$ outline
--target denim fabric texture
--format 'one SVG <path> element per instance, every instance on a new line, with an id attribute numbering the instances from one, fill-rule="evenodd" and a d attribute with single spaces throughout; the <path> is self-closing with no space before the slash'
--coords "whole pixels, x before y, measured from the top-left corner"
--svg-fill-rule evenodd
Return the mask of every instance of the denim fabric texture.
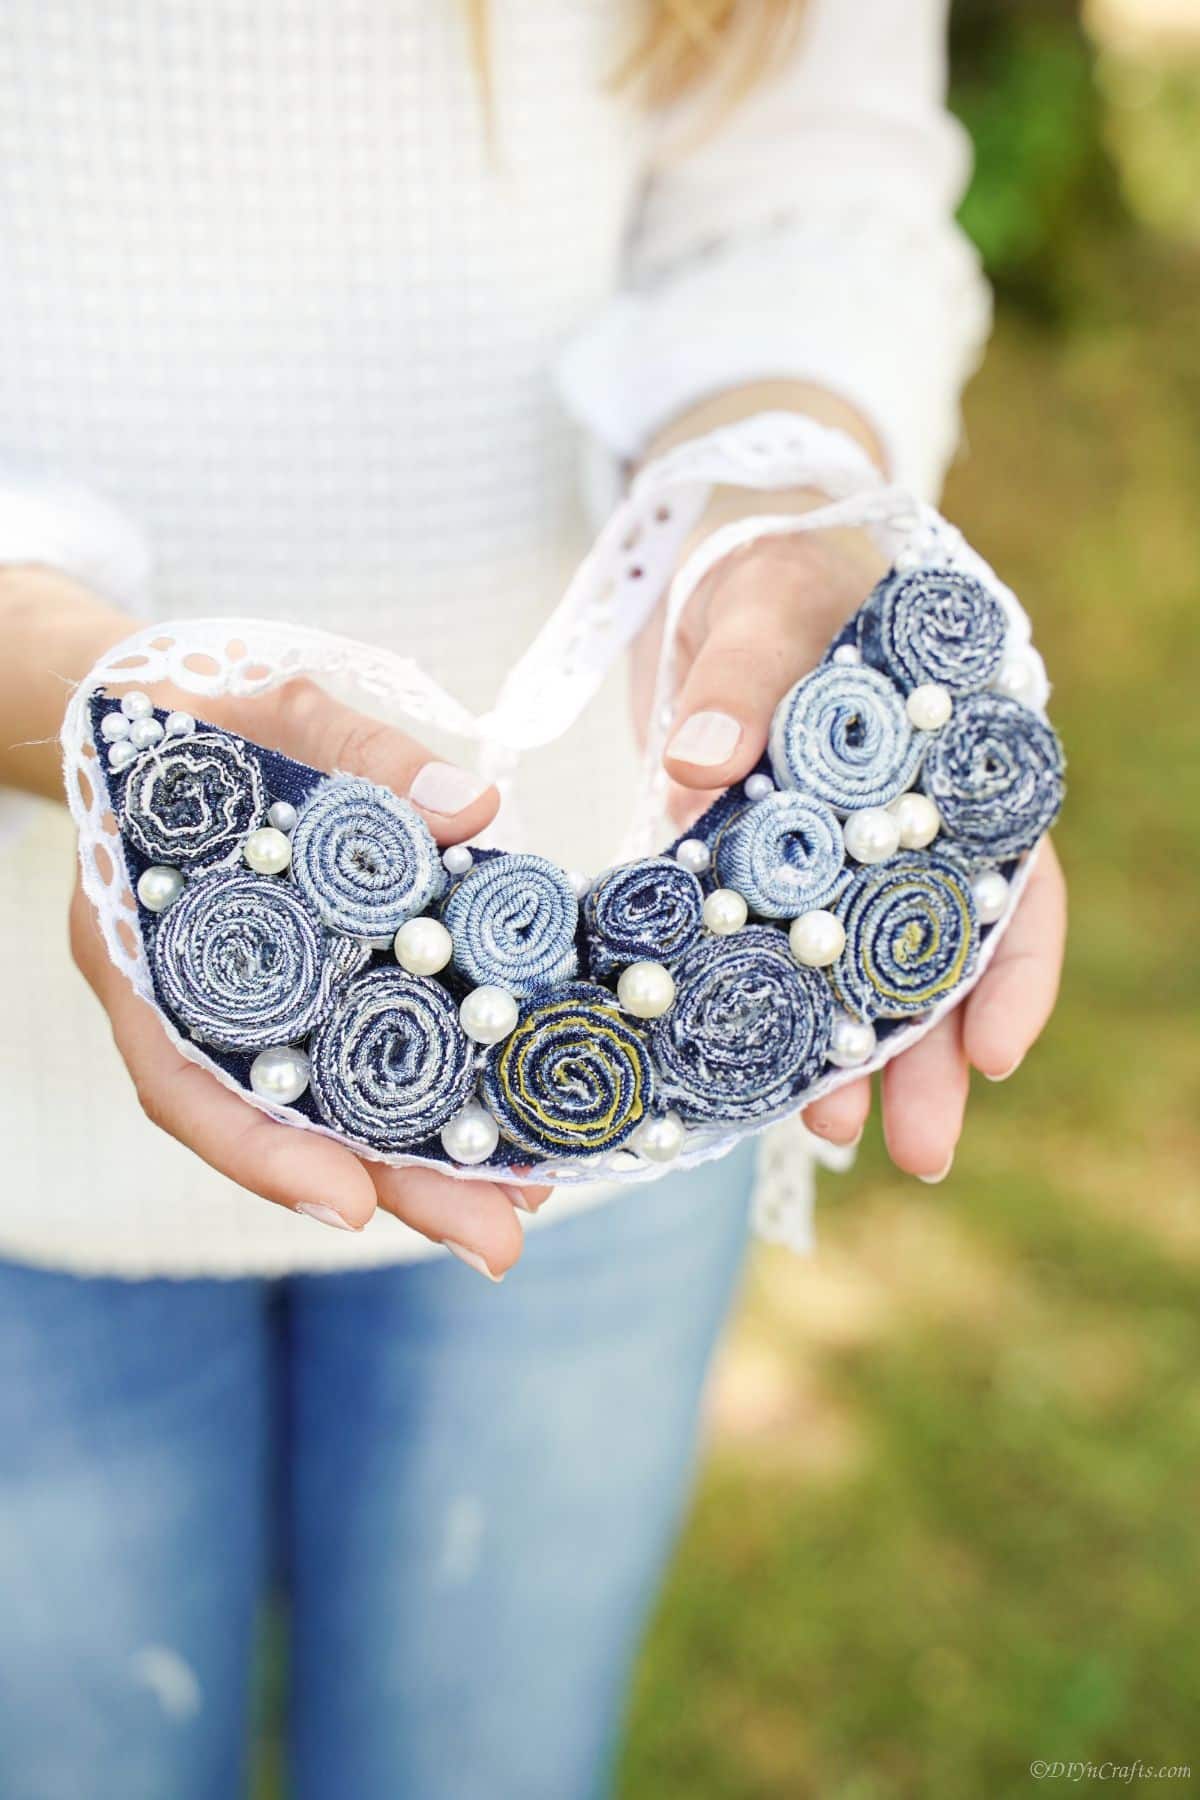
<path id="1" fill-rule="evenodd" d="M 652 1027 L 650 1037 L 660 1099 L 674 1106 L 686 1122 L 711 1123 L 727 1119 L 752 1120 L 782 1109 L 818 1075 L 827 1057 L 833 1010 L 829 987 L 821 972 L 796 965 L 784 934 L 767 926 L 752 925 L 729 937 L 708 937 L 697 942 L 676 967 L 677 1001 Z"/>
<path id="2" fill-rule="evenodd" d="M 576 936 L 580 913 L 575 892 L 563 871 L 545 858 L 530 854 L 513 854 L 480 863 L 453 885 L 442 906 L 442 917 L 454 940 L 454 963 L 459 973 L 473 985 L 498 985 L 521 999 L 574 977 L 578 971 Z"/>
<path id="3" fill-rule="evenodd" d="M 876 586 L 859 615 L 857 641 L 866 663 L 884 672 L 906 693 L 919 686 L 935 682 L 960 695 L 985 688 L 999 668 L 1005 646 L 1006 620 L 999 602 L 974 577 L 954 569 L 931 567 L 903 573 L 893 572 Z"/>
<path id="4" fill-rule="evenodd" d="M 321 1118 L 344 1134 L 381 1150 L 403 1150 L 439 1131 L 470 1098 L 474 1085 L 473 1047 L 462 1028 L 454 1001 L 433 978 L 410 975 L 395 966 L 378 968 L 351 983 L 315 1029 L 309 1045 L 311 1091 Z"/>
<path id="5" fill-rule="evenodd" d="M 199 1041 L 228 1050 L 250 1052 L 301 1040 L 311 1032 L 327 1008 L 345 961 L 331 954 L 333 941 L 322 929 L 317 914 L 297 888 L 240 869 L 215 869 L 193 880 L 156 923 L 148 942 L 157 993 L 165 1006 Z"/>
<path id="6" fill-rule="evenodd" d="M 366 940 L 387 939 L 409 920 L 425 911 L 443 892 L 447 881 L 435 840 L 417 810 L 389 790 L 355 777 L 334 776 L 317 787 L 305 802 L 292 835 L 292 876 L 326 926 L 339 933 Z"/>
<path id="7" fill-rule="evenodd" d="M 834 992 L 846 1010 L 862 1019 L 914 1017 L 928 1011 L 972 973 L 979 942 L 978 919 L 968 880 L 961 868 L 937 856 L 904 853 L 877 865 L 860 870 L 837 909 L 846 933 L 846 949 L 828 973 Z"/>
<path id="8" fill-rule="evenodd" d="M 652 960 L 670 966 L 688 947 L 700 933 L 704 894 L 698 879 L 672 858 L 659 856 L 621 865 L 598 876 L 582 902 L 591 972 L 605 976 L 640 960 Z"/>
<path id="9" fill-rule="evenodd" d="M 778 705 L 772 722 L 769 749 L 771 767 L 780 787 L 810 792 L 841 814 L 888 803 L 914 784 L 925 748 L 923 737 L 910 724 L 901 695 L 887 677 L 865 666 L 825 663 L 800 680 Z"/>
<path id="10" fill-rule="evenodd" d="M 937 733 L 926 757 L 921 786 L 938 807 L 948 835 L 973 853 L 1000 862 L 1032 848 L 1058 817 L 1064 795 L 1064 761 L 1058 737 L 1046 723 L 1014 699 L 991 693 L 968 696 L 956 703 L 951 720 Z"/>
<path id="11" fill-rule="evenodd" d="M 488 1053 L 482 1081 L 483 1097 L 505 1136 L 533 1153 L 552 1157 L 566 1153 L 593 1155 L 614 1150 L 626 1141 L 648 1113 L 653 1103 L 653 1074 L 642 1032 L 624 1016 L 607 988 L 580 983 L 566 985 L 531 1002 L 514 1032 Z"/>
<path id="12" fill-rule="evenodd" d="M 777 792 L 739 810 L 715 835 L 714 860 L 718 883 L 743 895 L 751 912 L 763 918 L 790 920 L 809 910 L 826 907 L 838 897 L 849 879 L 841 826 L 830 805 L 813 794 L 795 789 Z"/>
<path id="13" fill-rule="evenodd" d="M 282 1593 L 286 1640 L 270 1639 L 286 1672 L 286 1791 L 292 1800 L 595 1800 L 607 1791 L 630 1665 L 688 1494 L 702 1380 L 741 1267 L 754 1150 L 747 1143 L 722 1160 L 590 1212 L 530 1233 L 520 1267 L 494 1290 L 447 1257 L 375 1271 L 262 1281 L 86 1280 L 0 1263 L 0 1793 L 8 1800 L 230 1800 L 246 1792 L 257 1627 L 271 1595 Z"/>
<path id="14" fill-rule="evenodd" d="M 254 751 L 226 734 L 206 729 L 187 738 L 162 742 L 131 770 L 125 782 L 120 815 L 122 830 L 151 864 L 196 868 L 238 860 L 244 838 L 265 820 L 266 803 L 262 778 Z"/>

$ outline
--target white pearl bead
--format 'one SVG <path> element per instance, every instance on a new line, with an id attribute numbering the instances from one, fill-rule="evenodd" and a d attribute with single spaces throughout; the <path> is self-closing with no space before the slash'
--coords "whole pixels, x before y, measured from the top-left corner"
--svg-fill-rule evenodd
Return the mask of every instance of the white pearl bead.
<path id="1" fill-rule="evenodd" d="M 109 743 L 128 737 L 130 729 L 130 720 L 120 711 L 112 711 L 104 715 L 100 723 L 100 734 Z"/>
<path id="2" fill-rule="evenodd" d="M 432 918 L 418 917 L 408 921 L 397 930 L 392 944 L 396 961 L 408 972 L 415 975 L 435 975 L 447 966 L 452 954 L 453 944 L 450 932 L 441 922 Z"/>
<path id="3" fill-rule="evenodd" d="M 250 1070 L 250 1086 L 258 1097 L 289 1105 L 302 1095 L 309 1084 L 310 1072 L 309 1058 L 303 1050 L 293 1046 L 279 1046 L 263 1050 L 255 1057 Z"/>
<path id="4" fill-rule="evenodd" d="M 270 826 L 283 833 L 289 835 L 294 831 L 298 816 L 296 807 L 287 801 L 274 801 L 268 809 L 267 816 Z"/>
<path id="5" fill-rule="evenodd" d="M 484 985 L 471 990 L 460 1004 L 459 1015 L 463 1030 L 476 1043 L 490 1045 L 500 1042 L 512 1032 L 518 1021 L 519 1011 L 516 999 L 503 988 L 491 985 Z"/>
<path id="6" fill-rule="evenodd" d="M 916 687 L 907 697 L 905 704 L 908 717 L 913 726 L 924 731 L 934 731 L 944 726 L 950 718 L 953 710 L 953 701 L 949 690 L 937 683 L 927 683 Z"/>
<path id="7" fill-rule="evenodd" d="M 135 720 L 131 725 L 129 736 L 132 743 L 139 750 L 147 749 L 162 739 L 164 733 L 162 724 L 155 717 L 152 716 Z"/>
<path id="8" fill-rule="evenodd" d="M 894 855 L 899 847 L 900 837 L 898 824 L 890 812 L 883 807 L 872 807 L 851 813 L 844 822 L 843 835 L 847 853 L 859 863 L 872 864 L 881 862 Z"/>
<path id="9" fill-rule="evenodd" d="M 145 869 L 137 881 L 137 895 L 143 906 L 153 913 L 160 913 L 172 904 L 182 891 L 184 884 L 183 876 L 178 869 L 163 865 L 155 865 Z"/>
<path id="10" fill-rule="evenodd" d="M 700 839 L 690 838 L 680 843 L 675 853 L 676 860 L 683 868 L 696 875 L 703 873 L 709 866 L 710 854 L 707 846 Z"/>
<path id="11" fill-rule="evenodd" d="M 662 965 L 647 961 L 633 963 L 621 973 L 617 985 L 618 999 L 624 1010 L 641 1019 L 657 1018 L 668 1010 L 675 998 L 675 982 L 669 970 Z"/>
<path id="12" fill-rule="evenodd" d="M 940 815 L 936 806 L 926 795 L 914 791 L 901 794 L 888 808 L 898 826 L 900 847 L 907 849 L 920 849 L 929 845 L 937 835 L 941 825 Z"/>
<path id="13" fill-rule="evenodd" d="M 498 1125 L 483 1107 L 475 1103 L 468 1103 L 441 1131 L 440 1138 L 447 1155 L 454 1161 L 463 1165 L 474 1165 L 484 1162 L 495 1151 L 499 1138 Z"/>
<path id="14" fill-rule="evenodd" d="M 153 711 L 152 701 L 148 695 L 140 691 L 132 691 L 124 696 L 121 701 L 121 710 L 127 719 L 134 721 L 149 717 Z"/>
<path id="15" fill-rule="evenodd" d="M 970 885 L 980 924 L 993 924 L 1002 916 L 1007 907 L 1009 896 L 1009 883 L 999 871 L 989 870 L 978 875 Z"/>
<path id="16" fill-rule="evenodd" d="M 744 784 L 744 793 L 749 801 L 756 802 L 762 800 L 775 791 L 775 785 L 771 777 L 760 771 L 748 777 Z"/>
<path id="17" fill-rule="evenodd" d="M 992 683 L 994 691 L 1023 704 L 1032 705 L 1035 697 L 1037 683 L 1033 664 L 1026 656 L 1012 656 L 1003 661 Z"/>
<path id="18" fill-rule="evenodd" d="M 442 854 L 443 867 L 453 876 L 465 875 L 473 866 L 473 854 L 468 846 L 460 844 L 449 846 Z"/>
<path id="19" fill-rule="evenodd" d="M 584 899 L 591 886 L 591 878 L 583 872 L 577 871 L 569 871 L 567 878 L 577 899 Z"/>
<path id="20" fill-rule="evenodd" d="M 862 661 L 862 655 L 858 647 L 852 644 L 842 644 L 833 652 L 832 661 L 836 664 L 847 666 L 859 665 Z"/>
<path id="21" fill-rule="evenodd" d="M 873 1026 L 868 1022 L 858 1020 L 848 1014 L 839 1014 L 833 1022 L 828 1060 L 837 1067 L 846 1068 L 855 1067 L 867 1061 L 876 1050 L 876 1036 Z"/>
<path id="22" fill-rule="evenodd" d="M 703 904 L 703 922 L 711 933 L 722 936 L 734 934 L 746 924 L 748 913 L 747 901 L 732 889 L 723 888 L 716 890 L 707 896 Z"/>
<path id="23" fill-rule="evenodd" d="M 111 770 L 119 772 L 129 766 L 136 758 L 138 753 L 135 747 L 127 737 L 114 742 L 108 752 L 108 765 Z"/>
<path id="24" fill-rule="evenodd" d="M 167 717 L 165 724 L 165 732 L 168 737 L 182 738 L 190 735 L 194 732 L 196 724 L 194 716 L 184 711 L 172 711 Z"/>
<path id="25" fill-rule="evenodd" d="M 679 1154 L 685 1142 L 685 1129 L 681 1120 L 676 1112 L 669 1112 L 664 1115 L 646 1119 L 634 1132 L 631 1142 L 642 1157 L 651 1162 L 664 1163 L 674 1160 Z"/>
<path id="26" fill-rule="evenodd" d="M 842 953 L 845 945 L 845 930 L 837 916 L 828 910 L 816 909 L 800 915 L 789 926 L 789 942 L 792 954 L 798 963 L 810 967 L 823 968 L 832 965 Z"/>
<path id="27" fill-rule="evenodd" d="M 251 832 L 243 845 L 242 854 L 247 865 L 256 872 L 263 874 L 278 874 L 288 867 L 291 857 L 291 843 L 283 832 L 271 826 L 264 826 Z"/>

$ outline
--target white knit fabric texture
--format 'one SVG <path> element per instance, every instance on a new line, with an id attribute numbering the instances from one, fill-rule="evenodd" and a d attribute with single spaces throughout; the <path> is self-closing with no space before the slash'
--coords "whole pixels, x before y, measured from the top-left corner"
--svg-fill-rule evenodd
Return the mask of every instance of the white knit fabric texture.
<path id="1" fill-rule="evenodd" d="M 955 441 L 958 385 L 977 353 L 986 318 L 986 293 L 950 217 L 966 171 L 961 139 L 943 112 L 940 0 L 811 0 L 805 42 L 771 89 L 698 149 L 664 151 L 662 131 L 607 88 L 622 10 L 616 0 L 495 0 L 495 139 L 489 144 L 454 0 L 230 0 L 137 0 L 107 8 L 76 0 L 8 0 L 0 55 L 0 560 L 56 562 L 159 617 L 246 613 L 323 625 L 412 654 L 475 711 L 492 701 L 513 655 L 555 604 L 584 545 L 573 418 L 620 457 L 681 406 L 750 375 L 802 374 L 851 395 L 875 423 L 900 480 L 929 494 Z M 0 1083 L 7 1180 L 0 1208 L 0 1255 L 100 1272 L 200 1274 L 353 1266 L 422 1253 L 425 1242 L 383 1217 L 360 1239 L 322 1230 L 252 1199 L 145 1125 L 100 1013 L 67 959 L 64 922 L 72 859 L 67 816 L 48 807 L 0 864 L 6 1000 Z M 613 855 L 636 770 L 618 674 L 565 745 L 532 763 L 524 803 L 540 845 L 564 862 L 597 868 Z"/>

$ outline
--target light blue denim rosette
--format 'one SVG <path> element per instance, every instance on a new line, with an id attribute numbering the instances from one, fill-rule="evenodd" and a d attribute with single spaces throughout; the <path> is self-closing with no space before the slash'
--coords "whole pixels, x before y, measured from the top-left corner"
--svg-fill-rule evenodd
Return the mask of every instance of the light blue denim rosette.
<path id="1" fill-rule="evenodd" d="M 825 907 L 835 900 L 848 881 L 843 834 L 833 809 L 811 794 L 798 790 L 775 792 L 737 812 L 714 838 L 713 857 L 719 884 L 743 895 L 751 912 L 765 918 L 792 919 L 809 910 Z"/>
<path id="2" fill-rule="evenodd" d="M 845 950 L 828 971 L 834 993 L 845 1009 L 860 1019 L 901 1018 L 927 1013 L 972 974 L 979 941 L 979 927 L 968 878 L 957 865 L 933 854 L 908 852 L 858 872 L 837 911 L 846 932 Z"/>
<path id="3" fill-rule="evenodd" d="M 291 867 L 294 879 L 328 927 L 367 941 L 388 939 L 408 920 L 423 912 L 444 890 L 445 874 L 434 839 L 416 809 L 390 791 L 353 776 L 334 776 L 316 787 L 301 808 L 292 837 Z"/>
<path id="4" fill-rule="evenodd" d="M 995 675 L 1003 655 L 1007 627 L 1004 612 L 997 599 L 976 578 L 955 569 L 931 567 L 904 573 L 893 571 L 877 585 L 859 615 L 858 643 L 866 662 L 890 676 L 906 693 L 921 685 L 936 683 L 959 695 L 985 688 Z"/>
<path id="5" fill-rule="evenodd" d="M 700 932 L 704 893 L 697 878 L 670 857 L 652 857 L 621 865 L 600 875 L 582 903 L 592 973 L 603 976 L 641 960 L 652 960 L 669 965 L 681 955 Z"/>
<path id="6" fill-rule="evenodd" d="M 622 1014 L 611 991 L 589 983 L 567 983 L 525 1009 L 513 1034 L 489 1052 L 482 1080 L 482 1094 L 505 1139 L 532 1154 L 551 1157 L 598 1155 L 623 1145 L 645 1116 L 653 1099 L 653 1076 L 642 1035 Z"/>
<path id="7" fill-rule="evenodd" d="M 887 803 L 912 786 L 920 766 L 925 743 L 909 722 L 902 697 L 885 675 L 864 666 L 825 663 L 800 680 L 782 700 L 773 715 L 768 753 L 776 780 L 784 789 L 804 789 L 842 814 Z"/>
<path id="8" fill-rule="evenodd" d="M 1064 794 L 1064 759 L 1057 735 L 1042 718 L 1015 700 L 991 693 L 968 696 L 956 702 L 951 720 L 936 736 L 926 757 L 921 785 L 940 811 L 945 832 L 969 854 L 997 861 L 1008 860 L 1033 847 L 1057 818 Z"/>
<path id="9" fill-rule="evenodd" d="M 820 971 L 796 965 L 784 934 L 771 926 L 751 925 L 730 937 L 703 937 L 689 951 L 675 969 L 676 1001 L 650 1028 L 650 1044 L 660 1102 L 674 1105 L 686 1123 L 716 1124 L 757 1119 L 779 1112 L 822 1071 L 829 1046 L 833 1009 L 828 985 Z"/>
<path id="10" fill-rule="evenodd" d="M 411 975 L 397 968 L 377 968 L 349 983 L 315 1031 L 309 1045 L 311 1094 L 323 1122 L 352 1138 L 385 1152 L 398 1152 L 432 1137 L 470 1100 L 474 1086 L 473 1047 L 461 1027 L 456 1006 L 447 991 L 431 978 Z"/>
<path id="11" fill-rule="evenodd" d="M 163 742 L 139 759 L 126 778 L 120 806 L 120 825 L 149 863 L 191 869 L 239 859 L 242 843 L 249 832 L 263 823 L 266 806 L 264 787 L 257 761 L 249 749 L 226 734 L 201 731 L 181 740 Z"/>
<path id="12" fill-rule="evenodd" d="M 472 984 L 500 986 L 519 998 L 574 977 L 579 967 L 575 940 L 579 911 L 575 892 L 563 871 L 547 859 L 531 854 L 511 854 L 482 861 L 453 886 L 444 903 L 441 916 L 452 937 L 455 969 Z"/>
<path id="13" fill-rule="evenodd" d="M 163 1005 L 197 1040 L 227 1051 L 246 1052 L 295 1043 L 312 1030 L 341 976 L 348 972 L 343 961 L 329 954 L 329 942 L 312 907 L 294 887 L 275 878 L 232 869 L 212 871 L 195 878 L 158 922 L 148 943 L 156 988 Z"/>

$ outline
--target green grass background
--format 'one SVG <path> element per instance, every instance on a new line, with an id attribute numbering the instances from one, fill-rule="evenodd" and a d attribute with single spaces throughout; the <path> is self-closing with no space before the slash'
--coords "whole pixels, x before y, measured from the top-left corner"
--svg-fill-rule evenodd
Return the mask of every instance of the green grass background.
<path id="1" fill-rule="evenodd" d="M 639 1670 L 619 1790 L 624 1800 L 873 1800 L 1033 1794 L 1032 1759 L 1192 1764 L 1191 1781 L 1134 1781 L 1121 1792 L 1200 1792 L 1200 1182 L 1199 924 L 1200 920 L 1200 251 L 1190 225 L 1200 190 L 1200 71 L 1175 52 L 1161 78 L 1090 46 L 1066 7 L 961 7 L 958 106 L 980 137 L 980 173 L 964 213 L 998 285 L 997 333 L 965 405 L 969 452 L 952 474 L 944 507 L 1026 600 L 1056 685 L 1052 710 L 1069 754 L 1069 800 L 1057 838 L 1072 888 L 1072 934 L 1061 1005 L 1044 1039 L 1008 1086 L 975 1081 L 964 1140 L 950 1179 L 932 1190 L 892 1171 L 873 1123 L 853 1174 L 823 1179 L 816 1257 L 760 1250 L 714 1386 L 708 1454 L 693 1517 Z M 1151 164 L 1187 203 L 1164 221 Z M 1134 210 L 1141 189 L 1155 196 L 1149 219 Z"/>

